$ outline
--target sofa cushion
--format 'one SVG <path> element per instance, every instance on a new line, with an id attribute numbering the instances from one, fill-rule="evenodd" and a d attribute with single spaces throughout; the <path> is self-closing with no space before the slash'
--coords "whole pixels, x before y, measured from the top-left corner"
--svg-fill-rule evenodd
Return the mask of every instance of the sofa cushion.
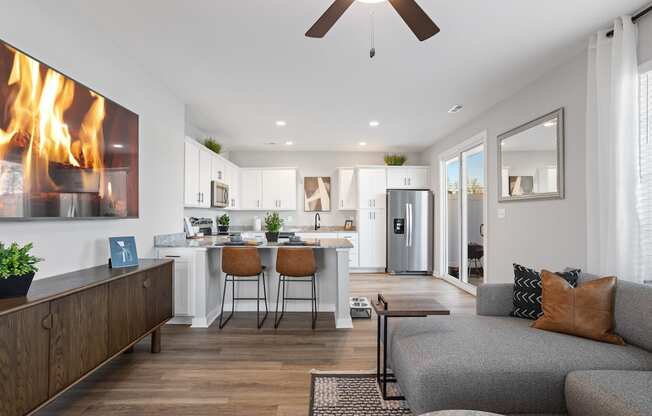
<path id="1" fill-rule="evenodd" d="M 530 327 L 531 322 L 520 318 L 452 315 L 423 318 L 389 319 L 389 352 L 391 366 L 413 412 L 419 414 L 431 411 L 460 408 L 506 414 L 547 413 L 565 413 L 564 380 L 569 371 L 602 369 L 619 370 L 652 370 L 652 354 L 634 346 L 617 346 L 562 334 L 537 330 Z"/>
<path id="2" fill-rule="evenodd" d="M 615 288 L 617 280 L 615 277 L 606 277 L 592 281 L 586 282 L 574 289 L 566 280 L 557 275 L 544 270 L 542 274 L 543 292 L 543 300 L 542 305 L 544 313 L 533 325 L 534 328 L 569 334 L 619 345 L 624 345 L 623 339 L 612 333 L 614 325 L 614 308 Z"/>
<path id="3" fill-rule="evenodd" d="M 615 325 L 614 332 L 623 337 L 626 342 L 652 352 L 652 286 L 634 283 L 619 279 L 616 288 L 616 293 L 614 313 Z"/>
<path id="4" fill-rule="evenodd" d="M 541 305 L 542 299 L 542 286 L 541 275 L 538 271 L 513 263 L 514 273 L 513 308 L 511 316 L 533 320 L 538 318 L 543 314 Z M 575 287 L 581 274 L 581 270 L 577 269 L 557 273 L 573 287 Z"/>
<path id="5" fill-rule="evenodd" d="M 652 372 L 628 371 L 576 371 L 569 374 L 566 379 L 565 388 L 568 412 L 572 416 L 647 416 L 652 415 Z"/>

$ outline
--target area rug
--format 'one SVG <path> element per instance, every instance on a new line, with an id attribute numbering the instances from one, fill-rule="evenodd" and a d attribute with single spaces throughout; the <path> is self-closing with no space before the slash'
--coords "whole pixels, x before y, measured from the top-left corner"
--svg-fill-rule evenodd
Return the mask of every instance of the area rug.
<path id="1" fill-rule="evenodd" d="M 412 412 L 404 401 L 384 401 L 375 379 L 375 372 L 357 372 L 353 373 L 327 372 L 311 370 L 311 387 L 310 416 L 412 416 Z M 388 389 L 388 394 L 395 395 L 401 395 L 395 384 L 389 384 Z"/>

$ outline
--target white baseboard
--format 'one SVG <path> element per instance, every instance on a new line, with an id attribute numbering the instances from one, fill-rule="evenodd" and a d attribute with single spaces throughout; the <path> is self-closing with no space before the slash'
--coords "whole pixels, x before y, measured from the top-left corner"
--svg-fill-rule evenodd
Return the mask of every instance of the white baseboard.
<path id="1" fill-rule="evenodd" d="M 193 318 L 191 328 L 206 328 L 210 327 L 213 322 L 219 317 L 220 313 L 220 309 L 221 308 L 217 307 L 208 313 L 206 317 L 198 318 Z"/>
<path id="2" fill-rule="evenodd" d="M 353 323 L 352 318 L 348 317 L 349 318 L 336 319 L 336 328 L 339 329 L 352 329 L 353 327 Z"/>
<path id="3" fill-rule="evenodd" d="M 352 274 L 359 274 L 378 273 L 385 273 L 385 268 L 350 268 L 349 272 Z"/>
<path id="4" fill-rule="evenodd" d="M 175 316 L 165 324 L 170 325 L 188 325 L 192 324 L 193 317 L 191 316 Z"/>

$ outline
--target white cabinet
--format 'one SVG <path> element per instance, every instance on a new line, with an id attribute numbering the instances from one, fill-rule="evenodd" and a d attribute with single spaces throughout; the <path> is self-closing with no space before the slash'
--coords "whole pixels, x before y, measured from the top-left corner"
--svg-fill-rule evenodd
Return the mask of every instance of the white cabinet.
<path id="1" fill-rule="evenodd" d="M 296 196 L 297 192 L 296 173 L 296 169 L 272 169 L 262 171 L 262 207 L 267 210 L 296 210 L 297 200 Z"/>
<path id="2" fill-rule="evenodd" d="M 387 173 L 387 187 L 391 189 L 429 189 L 429 168 L 422 166 L 413 166 L 411 167 L 389 167 Z"/>
<path id="3" fill-rule="evenodd" d="M 240 169 L 235 165 L 231 163 L 227 163 L 225 171 L 227 175 L 227 182 L 229 186 L 229 204 L 228 209 L 235 210 L 240 209 Z"/>
<path id="4" fill-rule="evenodd" d="M 240 169 L 240 204 L 242 210 L 257 210 L 262 209 L 262 171 L 255 169 Z"/>
<path id="5" fill-rule="evenodd" d="M 363 209 L 358 211 L 358 215 L 359 257 L 359 267 L 364 268 L 386 268 L 386 214 L 384 209 Z"/>
<path id="6" fill-rule="evenodd" d="M 355 210 L 357 207 L 357 188 L 355 178 L 355 168 L 338 168 L 338 203 L 337 208 L 340 210 Z"/>
<path id="7" fill-rule="evenodd" d="M 208 149 L 204 149 L 202 145 L 190 139 L 186 139 L 185 145 L 184 172 L 184 205 L 190 207 L 210 207 L 211 200 L 212 154 Z"/>
<path id="8" fill-rule="evenodd" d="M 385 167 L 379 167 L 377 168 L 359 168 L 357 172 L 358 206 L 359 209 L 384 209 L 386 202 L 387 176 Z"/>
<path id="9" fill-rule="evenodd" d="M 170 259 L 174 260 L 174 308 L 175 320 L 171 323 L 189 323 L 186 317 L 192 317 L 194 314 L 194 302 L 193 298 L 194 288 L 194 256 L 188 250 L 169 248 L 171 249 L 158 249 L 159 253 L 159 258 Z"/>
<path id="10" fill-rule="evenodd" d="M 284 210 L 289 211 L 296 210 L 297 204 L 297 192 L 296 169 L 240 169 L 240 210 L 275 210 L 279 211 Z"/>
<path id="11" fill-rule="evenodd" d="M 349 268 L 355 268 L 359 267 L 359 252 L 358 248 L 359 244 L 358 239 L 358 233 L 352 232 L 348 232 L 344 233 L 338 233 L 338 238 L 346 239 L 354 246 L 349 252 Z"/>
<path id="12" fill-rule="evenodd" d="M 228 184 L 227 173 L 227 163 L 221 156 L 217 155 L 213 155 L 211 167 L 211 177 L 213 181 L 218 181 L 223 182 Z"/>

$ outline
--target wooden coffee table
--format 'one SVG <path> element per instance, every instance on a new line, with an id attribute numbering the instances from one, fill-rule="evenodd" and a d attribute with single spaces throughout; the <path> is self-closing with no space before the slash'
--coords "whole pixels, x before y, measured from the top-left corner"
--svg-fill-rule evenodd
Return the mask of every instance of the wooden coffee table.
<path id="1" fill-rule="evenodd" d="M 416 296 L 385 296 L 379 293 L 376 299 L 371 302 L 372 306 L 378 317 L 377 338 L 377 380 L 384 400 L 404 400 L 405 396 L 388 396 L 387 391 L 387 383 L 396 383 L 396 377 L 392 374 L 388 374 L 387 365 L 388 340 L 387 333 L 387 325 L 389 318 L 399 318 L 422 317 L 434 315 L 450 315 L 450 310 L 438 303 L 434 298 L 415 295 Z M 381 370 L 381 345 L 382 343 L 382 373 Z M 381 343 L 381 333 L 383 335 Z"/>

